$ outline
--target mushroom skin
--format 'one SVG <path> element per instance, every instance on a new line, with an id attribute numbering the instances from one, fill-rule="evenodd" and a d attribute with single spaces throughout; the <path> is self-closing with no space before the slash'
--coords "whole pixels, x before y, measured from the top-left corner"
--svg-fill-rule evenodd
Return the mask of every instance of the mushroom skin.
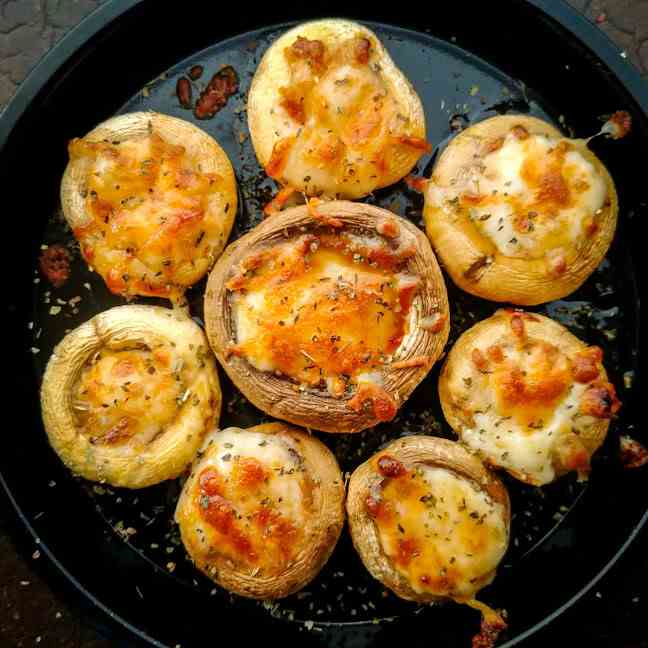
<path id="1" fill-rule="evenodd" d="M 61 183 L 61 202 L 64 215 L 80 245 L 82 254 L 90 266 L 102 276 L 111 292 L 130 298 L 138 295 L 164 297 L 179 301 L 185 290 L 203 277 L 223 250 L 231 230 L 237 207 L 236 181 L 230 161 L 218 143 L 204 131 L 185 120 L 154 112 L 133 112 L 113 117 L 97 126 L 83 138 L 72 140 L 69 146 L 70 158 Z"/>
<path id="2" fill-rule="evenodd" d="M 493 581 L 497 565 L 508 547 L 510 520 L 510 505 L 507 491 L 497 477 L 487 469 L 476 455 L 460 444 L 448 440 L 413 434 L 393 441 L 354 471 L 349 482 L 346 507 L 353 544 L 370 574 L 403 599 L 425 603 L 449 599 L 479 607 L 474 598 L 479 589 Z M 441 532 L 437 538 L 436 514 L 452 527 L 452 533 Z M 421 538 L 420 522 L 426 520 L 426 538 Z M 398 528 L 398 541 L 389 535 L 393 528 Z M 489 550 L 490 556 L 478 555 Z"/>
<path id="3" fill-rule="evenodd" d="M 322 442 L 303 431 L 282 423 L 266 423 L 246 429 L 230 428 L 214 432 L 207 438 L 181 493 L 175 515 L 184 545 L 196 567 L 225 589 L 245 597 L 261 599 L 282 598 L 301 589 L 317 576 L 335 547 L 344 523 L 344 480 L 334 456 Z"/>
<path id="4" fill-rule="evenodd" d="M 618 202 L 614 183 L 603 163 L 587 148 L 587 140 L 565 138 L 556 128 L 537 118 L 526 115 L 503 115 L 490 118 L 469 127 L 454 138 L 437 161 L 425 190 L 424 218 L 427 232 L 442 263 L 455 283 L 465 291 L 488 300 L 524 305 L 535 305 L 564 297 L 579 288 L 600 263 L 609 248 L 616 229 Z"/>
<path id="5" fill-rule="evenodd" d="M 221 405 L 221 394 L 216 367 L 203 332 L 191 319 L 177 311 L 155 306 L 125 305 L 100 313 L 69 333 L 56 347 L 47 365 L 41 388 L 41 404 L 43 421 L 51 446 L 71 471 L 89 480 L 127 488 L 142 488 L 179 476 L 193 459 L 207 432 L 218 421 Z"/>
<path id="6" fill-rule="evenodd" d="M 443 278 L 427 238 L 412 224 L 386 210 L 364 204 L 341 201 L 332 201 L 316 205 L 292 208 L 268 219 L 228 247 L 210 274 L 206 291 L 204 309 L 207 335 L 214 352 L 235 385 L 257 407 L 272 416 L 306 427 L 329 432 L 356 432 L 391 418 L 439 357 L 447 340 L 449 329 L 449 310 Z M 362 248 L 367 257 L 394 254 L 399 260 L 396 272 L 386 274 L 385 285 L 399 275 L 411 296 L 404 326 L 389 356 L 380 357 L 380 349 L 372 351 L 372 367 L 366 379 L 358 368 L 356 383 L 351 380 L 337 392 L 331 392 L 329 387 L 320 387 L 317 382 L 300 384 L 292 375 L 276 375 L 276 365 L 259 371 L 237 347 L 237 324 L 232 301 L 237 282 L 262 271 L 257 266 L 265 253 L 286 242 L 310 236 L 313 244 L 328 237 L 334 242 L 344 236 L 359 237 L 368 246 L 375 245 L 376 251 Z M 349 340 L 358 341 L 354 336 L 363 336 L 373 325 L 357 315 L 352 295 L 347 311 L 329 295 L 322 300 L 317 317 L 322 313 L 322 330 L 316 326 L 310 333 L 337 340 L 340 348 L 334 347 L 322 362 L 329 362 Z M 321 340 L 313 348 L 301 339 L 292 340 L 291 326 L 287 324 L 271 337 L 270 352 L 275 351 L 274 360 L 279 364 L 286 355 L 299 355 L 305 365 L 318 353 Z M 341 309 L 345 328 L 343 334 L 330 309 Z M 291 280 L 280 277 L 274 285 L 288 292 Z M 260 318 L 267 316 L 268 300 L 256 308 Z M 358 262 L 357 274 L 375 270 Z M 310 249 L 308 245 L 302 255 L 308 269 Z M 301 311 L 307 314 L 321 302 L 316 302 Z M 260 339 L 265 334 L 263 329 L 251 337 Z M 302 295 L 300 287 L 289 294 Z M 370 300 L 381 299 L 379 291 Z M 330 378 L 333 383 L 340 377 L 336 374 Z M 351 358 L 357 364 L 360 353 Z M 323 282 L 315 279 L 314 284 L 324 286 Z M 266 327 L 272 327 L 277 323 L 271 320 Z M 367 291 L 375 290 L 368 284 Z"/>
<path id="7" fill-rule="evenodd" d="M 422 104 L 414 88 L 394 63 L 375 33 L 358 23 L 339 19 L 327 19 L 300 24 L 279 37 L 265 53 L 252 81 L 248 102 L 248 120 L 252 142 L 259 162 L 280 184 L 311 196 L 356 199 L 396 182 L 409 173 L 421 156 L 430 148 L 425 139 L 425 118 Z"/>
<path id="8" fill-rule="evenodd" d="M 600 348 L 586 345 L 560 324 L 543 315 L 510 309 L 500 309 L 492 316 L 476 324 L 461 335 L 448 354 L 439 378 L 438 389 L 444 416 L 462 442 L 478 452 L 489 465 L 503 468 L 519 480 L 538 486 L 544 485 L 569 472 L 576 471 L 581 479 L 586 479 L 590 469 L 590 458 L 604 441 L 611 419 L 620 407 L 613 385 L 608 381 Z"/>

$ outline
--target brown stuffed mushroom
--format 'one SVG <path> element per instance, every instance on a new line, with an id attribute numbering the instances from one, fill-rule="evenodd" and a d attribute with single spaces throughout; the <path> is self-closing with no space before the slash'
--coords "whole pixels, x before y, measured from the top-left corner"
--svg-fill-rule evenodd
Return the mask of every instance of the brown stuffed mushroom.
<path id="1" fill-rule="evenodd" d="M 416 227 L 388 211 L 368 205 L 336 201 L 290 209 L 270 218 L 230 246 L 211 272 L 205 297 L 206 330 L 213 349 L 231 379 L 249 400 L 268 414 L 310 428 L 332 432 L 355 432 L 392 418 L 441 353 L 449 332 L 449 313 L 445 285 L 429 243 Z"/>

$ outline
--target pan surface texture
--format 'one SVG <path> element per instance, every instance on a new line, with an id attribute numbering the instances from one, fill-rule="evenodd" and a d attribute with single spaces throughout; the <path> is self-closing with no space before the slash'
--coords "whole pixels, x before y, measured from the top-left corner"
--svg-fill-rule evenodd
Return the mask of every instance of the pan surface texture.
<path id="1" fill-rule="evenodd" d="M 618 435 L 627 433 L 646 443 L 639 425 L 639 293 L 643 275 L 640 222 L 648 200 L 644 159 L 648 146 L 648 89 L 609 41 L 561 2 L 502 0 L 412 11 L 359 3 L 312 3 L 292 9 L 283 5 L 245 5 L 231 18 L 204 3 L 112 2 L 101 8 L 64 39 L 32 73 L 0 120 L 0 180 L 6 203 L 5 267 L 9 274 L 5 319 L 6 401 L 14 420 L 0 456 L 0 481 L 24 524 L 61 571 L 84 595 L 144 644 L 188 648 L 235 637 L 244 644 L 264 638 L 329 646 L 386 645 L 405 637 L 413 646 L 467 646 L 479 626 L 479 615 L 463 605 L 420 606 L 400 600 L 371 578 L 353 549 L 347 528 L 326 567 L 306 590 L 277 602 L 257 602 L 226 594 L 193 568 L 182 546 L 172 516 L 182 482 L 175 480 L 139 491 L 118 490 L 72 477 L 49 447 L 40 418 L 37 389 L 51 351 L 67 331 L 100 312 L 125 302 L 109 293 L 100 277 L 88 269 L 60 212 L 58 188 L 67 160 L 66 143 L 116 113 L 150 109 L 192 121 L 216 138 L 233 162 L 240 191 L 240 203 L 230 243 L 261 221 L 261 210 L 277 189 L 256 162 L 247 127 L 245 102 L 253 72 L 270 43 L 296 21 L 336 15 L 359 20 L 375 31 L 422 98 L 433 151 L 420 160 L 416 172 L 428 177 L 434 160 L 459 128 L 496 114 L 528 113 L 547 119 L 568 134 L 585 137 L 599 131 L 602 117 L 626 109 L 634 118 L 631 135 L 617 142 L 596 138 L 591 145 L 616 181 L 620 202 L 619 226 L 610 253 L 581 289 L 564 299 L 531 309 L 559 320 L 581 339 L 604 348 L 606 365 L 624 406 L 594 461 L 591 479 L 586 485 L 569 476 L 539 490 L 503 476 L 513 503 L 512 542 L 494 583 L 480 593 L 481 600 L 508 611 L 509 626 L 499 645 L 514 646 L 538 630 L 589 589 L 616 560 L 647 519 L 648 472 L 623 470 L 618 457 Z M 414 392 L 394 421 L 355 435 L 318 435 L 335 454 L 343 471 L 350 472 L 387 442 L 404 435 L 420 433 L 454 438 L 441 412 L 436 389 L 440 362 Z M 214 118 L 201 121 L 178 103 L 176 81 L 195 65 L 204 66 L 203 86 L 222 65 L 231 65 L 239 75 L 240 89 Z M 447 278 L 452 324 L 448 350 L 463 330 L 492 314 L 499 306 L 461 292 Z M 400 182 L 369 197 L 366 202 L 389 208 L 422 228 L 422 196 Z M 247 427 L 269 420 L 243 397 L 220 370 L 224 401 L 221 425 Z M 70 281 L 55 289 L 37 271 L 41 245 L 64 244 L 74 256 Z M 192 314 L 201 324 L 204 280 L 188 292 Z M 137 303 L 163 303 L 141 298 Z"/>

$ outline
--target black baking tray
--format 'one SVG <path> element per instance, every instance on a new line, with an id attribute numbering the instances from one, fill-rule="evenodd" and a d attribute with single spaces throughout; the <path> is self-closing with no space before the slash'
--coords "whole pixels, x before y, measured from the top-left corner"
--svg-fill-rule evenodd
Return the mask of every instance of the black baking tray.
<path id="1" fill-rule="evenodd" d="M 234 66 L 241 80 L 241 90 L 214 119 L 197 123 L 220 141 L 233 162 L 239 183 L 241 203 L 231 241 L 260 221 L 260 210 L 275 189 L 255 160 L 245 119 L 245 95 L 258 60 L 274 37 L 297 21 L 337 15 L 359 20 L 374 29 L 422 97 L 433 151 L 421 160 L 416 171 L 428 175 L 435 158 L 459 127 L 498 113 L 530 113 L 548 119 L 570 134 L 586 136 L 598 131 L 603 117 L 621 108 L 633 116 L 632 135 L 618 142 L 595 139 L 591 146 L 609 168 L 618 186 L 621 208 L 618 232 L 608 257 L 580 290 L 563 300 L 534 309 L 560 320 L 582 339 L 601 346 L 625 407 L 594 461 L 593 477 L 586 486 L 569 476 L 541 490 L 506 479 L 513 504 L 512 543 L 494 584 L 482 592 L 481 599 L 508 610 L 510 626 L 500 644 L 512 647 L 537 632 L 591 588 L 624 551 L 647 519 L 648 471 L 623 471 L 618 460 L 618 435 L 625 432 L 647 442 L 639 424 L 639 297 L 642 278 L 640 222 L 648 199 L 644 164 L 648 147 L 648 89 L 621 54 L 598 30 L 561 2 L 551 0 L 479 2 L 423 7 L 379 7 L 377 3 L 310 3 L 296 7 L 248 3 L 230 14 L 203 2 L 174 3 L 124 0 L 105 4 L 62 40 L 31 74 L 0 119 L 0 179 L 8 224 L 4 258 L 8 274 L 4 347 L 12 382 L 5 411 L 19 412 L 0 454 L 0 482 L 23 524 L 42 551 L 92 606 L 106 613 L 108 631 L 152 646 L 202 646 L 233 638 L 246 644 L 259 640 L 327 646 L 383 646 L 405 638 L 414 646 L 467 646 L 480 621 L 474 611 L 455 605 L 423 607 L 401 601 L 370 578 L 353 549 L 346 529 L 330 562 L 306 591 L 277 603 L 249 601 L 227 594 L 191 568 L 171 518 L 181 483 L 175 480 L 137 493 L 93 485 L 70 475 L 48 446 L 40 419 L 38 392 L 40 377 L 52 349 L 67 331 L 96 313 L 121 303 L 82 263 L 59 211 L 58 188 L 66 161 L 66 142 L 117 112 L 152 109 L 194 121 L 175 96 L 175 81 L 194 64 L 205 65 L 205 80 L 224 63 Z M 385 442 L 403 434 L 422 433 L 453 437 L 441 414 L 436 393 L 437 366 L 421 384 L 393 422 L 356 435 L 320 435 L 338 457 L 343 470 L 350 471 Z M 38 276 L 37 259 L 42 243 L 67 245 L 75 254 L 71 281 L 56 291 Z M 462 330 L 492 313 L 498 306 L 463 294 L 448 281 L 452 326 L 450 345 Z M 372 195 L 367 201 L 392 209 L 421 227 L 422 198 L 401 183 Z M 221 371 L 225 402 L 221 425 L 249 425 L 266 419 L 233 388 Z M 203 283 L 189 293 L 192 314 L 200 321 Z M 53 317 L 49 307 L 78 296 L 82 300 Z"/>

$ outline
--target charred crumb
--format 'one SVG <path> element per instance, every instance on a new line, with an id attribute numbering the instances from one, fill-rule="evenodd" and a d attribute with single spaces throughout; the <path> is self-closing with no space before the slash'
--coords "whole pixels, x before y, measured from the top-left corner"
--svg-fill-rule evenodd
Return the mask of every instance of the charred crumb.
<path id="1" fill-rule="evenodd" d="M 456 113 L 450 116 L 449 123 L 449 127 L 451 131 L 457 133 L 463 130 L 468 127 L 469 123 L 469 119 L 467 115 L 463 113 Z"/>
<path id="2" fill-rule="evenodd" d="M 67 282 L 70 276 L 72 256 L 66 247 L 60 244 L 56 244 L 43 247 L 39 260 L 39 266 L 43 274 L 55 288 L 59 288 Z"/>
<path id="3" fill-rule="evenodd" d="M 199 119 L 207 119 L 212 117 L 224 107 L 230 97 L 238 91 L 239 87 L 239 79 L 237 74 L 232 66 L 225 66 L 213 75 L 209 83 L 201 93 L 194 110 L 195 116 Z"/>
<path id="4" fill-rule="evenodd" d="M 194 65 L 188 70 L 188 75 L 191 80 L 198 80 L 202 75 L 205 68 L 201 65 Z"/>
<path id="5" fill-rule="evenodd" d="M 178 79 L 176 86 L 176 94 L 180 104 L 182 107 L 187 109 L 191 108 L 192 100 L 192 88 L 190 83 L 188 79 L 184 77 Z"/>

